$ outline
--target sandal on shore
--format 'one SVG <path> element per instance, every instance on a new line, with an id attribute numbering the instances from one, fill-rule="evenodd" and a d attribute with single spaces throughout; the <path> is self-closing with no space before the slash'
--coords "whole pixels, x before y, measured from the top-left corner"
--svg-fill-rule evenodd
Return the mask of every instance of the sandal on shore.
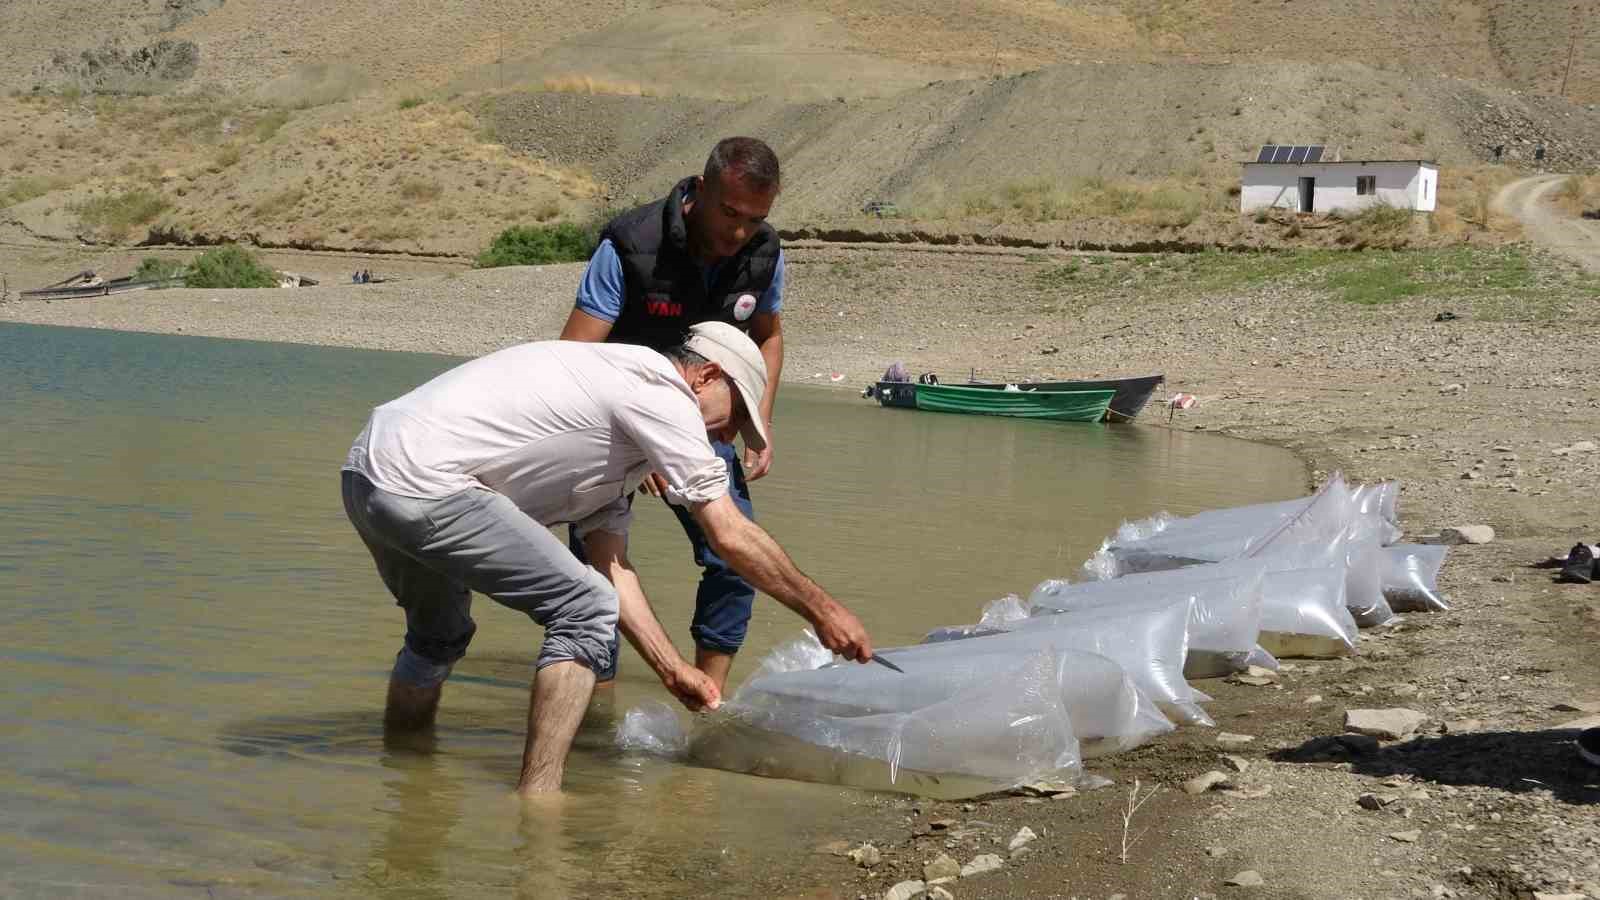
<path id="1" fill-rule="evenodd" d="M 1595 556 L 1588 545 L 1580 542 L 1570 550 L 1556 579 L 1560 582 L 1588 584 L 1595 579 Z"/>
<path id="2" fill-rule="evenodd" d="M 1580 732 L 1577 741 L 1579 754 L 1589 764 L 1600 767 L 1600 727 L 1591 727 Z"/>

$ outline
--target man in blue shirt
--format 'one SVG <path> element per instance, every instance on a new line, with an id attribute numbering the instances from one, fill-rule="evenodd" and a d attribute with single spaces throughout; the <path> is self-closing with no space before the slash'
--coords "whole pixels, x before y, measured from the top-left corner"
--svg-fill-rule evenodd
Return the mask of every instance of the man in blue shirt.
<path id="1" fill-rule="evenodd" d="M 781 314 L 785 264 L 778 237 L 766 220 L 781 187 L 778 158 L 763 141 L 738 136 L 718 142 L 700 175 L 682 179 L 665 198 L 623 213 L 607 225 L 578 289 L 576 304 L 560 336 L 563 340 L 604 341 L 664 346 L 680 341 L 686 328 L 701 321 L 724 321 L 747 332 L 759 347 L 770 376 L 758 412 L 771 435 L 773 406 L 783 362 Z M 691 634 L 696 644 L 695 665 L 722 687 L 746 632 L 756 591 L 718 557 L 691 516 L 680 507 L 671 507 L 684 527 L 702 571 Z M 729 467 L 733 499 L 746 516 L 753 518 L 747 483 L 765 476 L 772 464 L 772 440 L 761 450 L 746 449 L 742 466 L 731 442 L 713 446 Z M 661 496 L 659 481 L 652 475 L 642 487 L 649 494 Z"/>

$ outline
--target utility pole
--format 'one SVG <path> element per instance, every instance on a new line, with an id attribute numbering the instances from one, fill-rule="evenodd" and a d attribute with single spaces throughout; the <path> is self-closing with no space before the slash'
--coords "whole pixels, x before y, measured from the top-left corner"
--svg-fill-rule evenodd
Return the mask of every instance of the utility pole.
<path id="1" fill-rule="evenodd" d="M 1569 43 L 1569 52 L 1563 79 L 1561 85 L 1560 94 L 1564 99 L 1572 64 L 1577 38 L 1577 33 L 1576 22 L 1574 22 L 1572 32 L 1571 39 Z"/>

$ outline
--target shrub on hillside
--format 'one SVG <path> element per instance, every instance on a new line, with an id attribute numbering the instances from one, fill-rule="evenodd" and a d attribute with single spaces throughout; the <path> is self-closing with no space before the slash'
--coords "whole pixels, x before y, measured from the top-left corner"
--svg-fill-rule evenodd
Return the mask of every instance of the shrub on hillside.
<path id="1" fill-rule="evenodd" d="M 194 288 L 252 288 L 275 287 L 280 283 L 275 272 L 261 263 L 255 254 L 236 245 L 227 245 L 204 252 L 190 267 L 186 276 L 186 286 Z"/>
<path id="2" fill-rule="evenodd" d="M 476 266 L 482 268 L 584 261 L 590 257 L 598 243 L 598 228 L 581 226 L 571 223 L 560 223 L 552 225 L 522 225 L 509 227 L 495 237 L 490 246 L 477 257 Z"/>
<path id="3" fill-rule="evenodd" d="M 149 224 L 171 205 L 161 196 L 149 190 L 140 188 L 113 195 L 101 195 L 85 201 L 73 207 L 83 226 L 117 238 L 123 237 L 135 227 Z"/>
<path id="4" fill-rule="evenodd" d="M 140 263 L 133 276 L 134 281 L 166 280 L 179 277 L 184 274 L 185 268 L 183 264 L 177 260 L 165 259 L 157 257 L 145 257 Z"/>

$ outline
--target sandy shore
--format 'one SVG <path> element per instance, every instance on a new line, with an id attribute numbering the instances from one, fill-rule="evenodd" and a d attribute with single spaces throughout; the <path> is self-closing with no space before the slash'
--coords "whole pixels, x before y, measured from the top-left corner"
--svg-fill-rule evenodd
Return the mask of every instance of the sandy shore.
<path id="1" fill-rule="evenodd" d="M 1559 724 L 1600 710 L 1600 587 L 1558 585 L 1528 565 L 1595 533 L 1594 490 L 1600 451 L 1556 452 L 1600 435 L 1592 329 L 1560 322 L 1593 319 L 1593 295 L 1566 296 L 1556 276 L 1539 310 L 1488 295 L 1411 297 L 1367 308 L 1291 276 L 1214 289 L 1178 262 L 1148 256 L 1091 266 L 1057 255 L 796 246 L 791 250 L 784 380 L 859 390 L 894 360 L 953 379 L 975 365 L 992 373 L 1058 377 L 1165 372 L 1169 389 L 1197 394 L 1200 403 L 1171 422 L 1153 408 L 1140 426 L 1205 429 L 1281 444 L 1307 457 L 1319 476 L 1339 468 L 1352 480 L 1401 479 L 1401 519 L 1409 537 L 1460 524 L 1492 524 L 1495 542 L 1453 550 L 1441 581 L 1456 608 L 1369 636 L 1356 660 L 1294 667 L 1275 689 L 1206 682 L 1220 730 L 1251 735 L 1236 790 L 1191 796 L 1169 788 L 1220 763 L 1214 733 L 1196 729 L 1108 762 L 1120 786 L 1059 802 L 1009 798 L 962 805 L 887 799 L 863 805 L 860 820 L 839 825 L 841 842 L 873 841 L 884 860 L 867 870 L 823 848 L 751 874 L 739 894 L 819 888 L 821 896 L 876 896 L 944 851 L 964 862 L 979 852 L 998 852 L 1023 823 L 1043 836 L 999 873 L 952 885 L 954 896 L 1164 896 L 1238 893 L 1254 897 L 1532 896 L 1532 892 L 1600 894 L 1600 772 L 1580 764 Z M 392 284 L 257 291 L 173 291 L 0 306 L 0 320 L 469 355 L 556 333 L 571 304 L 580 265 L 430 274 L 425 267 Z M 1317 758 L 1296 749 L 1340 730 L 1346 708 L 1409 707 L 1431 717 L 1424 737 L 1361 755 Z M 1134 777 L 1169 787 L 1138 814 L 1149 829 L 1126 865 L 1117 860 L 1122 824 L 1117 812 Z M 936 818 L 982 822 L 960 838 L 928 830 Z M 1247 868 L 1261 873 L 1266 885 L 1242 891 L 1223 880 Z M 1378 812 L 1357 805 L 1367 791 L 1399 798 Z"/>

